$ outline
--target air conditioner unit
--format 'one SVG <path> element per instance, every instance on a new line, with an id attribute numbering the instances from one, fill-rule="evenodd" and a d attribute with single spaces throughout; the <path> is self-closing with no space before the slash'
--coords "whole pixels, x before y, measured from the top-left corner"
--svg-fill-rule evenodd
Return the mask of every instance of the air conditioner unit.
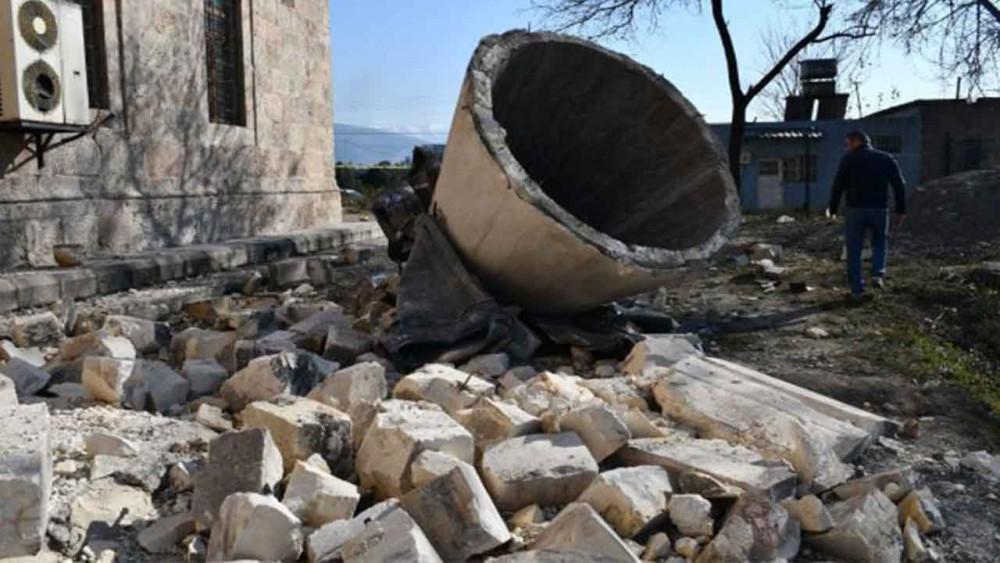
<path id="1" fill-rule="evenodd" d="M 90 122 L 86 69 L 82 6 L 70 0 L 0 0 L 0 123 L 10 123 L 60 125 L 86 125 Z"/>

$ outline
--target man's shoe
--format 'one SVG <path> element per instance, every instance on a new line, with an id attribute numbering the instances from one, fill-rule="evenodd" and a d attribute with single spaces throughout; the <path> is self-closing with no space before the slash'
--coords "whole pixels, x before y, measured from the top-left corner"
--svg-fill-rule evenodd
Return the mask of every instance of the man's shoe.
<path id="1" fill-rule="evenodd" d="M 865 293 L 850 293 L 848 296 L 848 301 L 855 303 L 863 303 L 866 299 Z"/>
<path id="2" fill-rule="evenodd" d="M 885 283 L 884 278 L 880 277 L 874 277 L 871 282 L 872 286 L 876 289 L 885 289 Z"/>

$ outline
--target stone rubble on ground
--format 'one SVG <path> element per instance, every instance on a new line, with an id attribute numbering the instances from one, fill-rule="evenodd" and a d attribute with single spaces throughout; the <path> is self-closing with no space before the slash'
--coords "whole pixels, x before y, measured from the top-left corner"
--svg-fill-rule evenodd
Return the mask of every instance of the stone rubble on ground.
<path id="1" fill-rule="evenodd" d="M 599 513 L 622 537 L 633 538 L 649 526 L 665 518 L 673 491 L 668 473 L 663 468 L 654 466 L 640 466 L 636 467 L 615 469 L 601 473 L 577 499 L 577 502 L 587 503 Z"/>
<path id="2" fill-rule="evenodd" d="M 44 405 L 14 406 L 0 406 L 0 421 L 4 422 L 0 430 L 0 558 L 34 555 L 43 547 L 49 518 L 53 465 L 50 443 L 50 420 L 48 408 Z"/>
<path id="3" fill-rule="evenodd" d="M 4 375 L 0 374 L 0 406 L 17 406 L 19 402 L 17 387 L 14 380 Z"/>
<path id="4" fill-rule="evenodd" d="M 697 561 L 792 560 L 804 545 L 820 556 L 863 561 L 933 561 L 935 542 L 924 538 L 946 528 L 930 488 L 920 488 L 908 467 L 853 479 L 857 454 L 895 426 L 893 422 L 743 367 L 704 355 L 695 336 L 650 335 L 619 363 L 577 348 L 558 361 L 521 366 L 505 353 L 484 353 L 459 365 L 433 363 L 402 373 L 379 353 L 376 335 L 384 307 L 361 320 L 305 288 L 280 295 L 257 291 L 253 303 L 201 298 L 184 308 L 190 324 L 175 325 L 118 314 L 94 318 L 91 330 L 66 339 L 56 317 L 44 314 L 15 323 L 17 341 L 0 343 L 0 472 L 0 557 L 56 553 L 95 561 L 138 560 L 150 555 L 184 561 L 542 561 Z M 1000 461 L 986 452 L 972 452 L 956 463 L 985 478 L 1000 478 Z M 54 411 L 59 444 L 50 446 L 49 409 L 24 402 L 79 401 L 79 411 Z M 780 248 L 759 247 L 751 252 L 756 262 L 780 259 Z"/>
<path id="5" fill-rule="evenodd" d="M 562 506 L 574 501 L 588 487 L 598 474 L 598 465 L 578 435 L 572 432 L 556 434 L 535 434 L 512 438 L 494 444 L 483 455 L 479 469 L 487 488 L 499 508 L 506 512 L 511 512 L 532 504 L 547 506 Z"/>
<path id="6" fill-rule="evenodd" d="M 360 499 L 360 495 L 356 486 L 302 461 L 296 461 L 288 481 L 282 503 L 307 526 L 318 528 L 330 522 L 353 517 L 356 508 Z"/>
<path id="7" fill-rule="evenodd" d="M 51 375 L 39 367 L 31 363 L 20 358 L 15 357 L 8 360 L 0 372 L 11 381 L 18 397 L 28 397 L 36 394 L 45 388 L 49 383 L 51 379 Z"/>

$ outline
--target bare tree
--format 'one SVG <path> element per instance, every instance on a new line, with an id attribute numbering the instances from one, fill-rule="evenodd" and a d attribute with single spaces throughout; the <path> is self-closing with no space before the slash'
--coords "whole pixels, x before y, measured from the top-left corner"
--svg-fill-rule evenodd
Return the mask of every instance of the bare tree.
<path id="1" fill-rule="evenodd" d="M 855 84 L 863 82 L 870 65 L 862 55 L 868 55 L 867 50 L 863 53 L 854 37 L 842 32 L 835 37 L 813 43 L 799 53 L 791 63 L 765 87 L 758 97 L 756 104 L 756 113 L 769 119 L 781 122 L 784 118 L 787 97 L 801 94 L 801 73 L 800 64 L 803 60 L 811 58 L 829 58 L 838 60 L 841 88 L 853 88 Z M 770 27 L 762 32 L 760 42 L 760 56 L 766 69 L 773 68 L 797 41 L 803 33 L 794 21 L 780 27 Z M 794 8 L 801 7 L 798 3 L 787 3 L 785 8 Z M 844 25 L 837 25 L 842 29 Z"/>
<path id="2" fill-rule="evenodd" d="M 901 46 L 907 53 L 928 55 L 938 64 L 943 82 L 961 78 L 965 79 L 970 96 L 1000 91 L 1000 7 L 995 0 L 853 0 L 844 4 L 850 8 L 844 12 L 844 25 L 853 33 L 869 39 L 859 44 L 859 49 L 866 51 L 881 42 L 890 42 Z"/>
<path id="3" fill-rule="evenodd" d="M 732 106 L 732 114 L 728 150 L 730 170 L 735 181 L 739 186 L 741 177 L 740 157 L 744 141 L 748 105 L 810 45 L 855 36 L 866 36 L 872 32 L 853 23 L 851 32 L 836 32 L 824 35 L 831 20 L 833 0 L 810 0 L 816 12 L 816 19 L 810 30 L 787 47 L 770 68 L 755 82 L 743 85 L 738 56 L 723 9 L 724 0 L 709 0 L 713 21 L 724 51 Z M 625 38 L 633 37 L 638 27 L 644 23 L 651 29 L 657 29 L 659 16 L 669 9 L 700 9 L 702 0 L 533 0 L 532 5 L 549 24 L 561 31 L 578 30 L 589 31 L 592 38 L 610 37 Z"/>
<path id="4" fill-rule="evenodd" d="M 797 58 L 782 71 L 761 93 L 757 102 L 758 113 L 771 120 L 780 121 L 784 119 L 786 98 L 800 94 L 800 66 L 801 58 Z M 762 33 L 761 40 L 761 56 L 769 68 L 779 61 L 796 39 L 788 30 L 769 28 Z"/>

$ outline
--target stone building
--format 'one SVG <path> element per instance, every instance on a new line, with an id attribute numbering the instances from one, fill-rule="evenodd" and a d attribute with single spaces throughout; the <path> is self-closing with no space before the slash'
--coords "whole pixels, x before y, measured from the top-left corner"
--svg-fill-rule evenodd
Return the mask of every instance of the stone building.
<path id="1" fill-rule="evenodd" d="M 83 6 L 90 106 L 95 125 L 84 137 L 47 151 L 43 168 L 31 155 L 29 137 L 15 131 L 0 133 L 0 241 L 0 269 L 51 265 L 53 244 L 84 244 L 92 251 L 134 251 L 237 237 L 333 226 L 341 221 L 340 199 L 333 173 L 333 125 L 328 0 L 78 0 Z"/>

